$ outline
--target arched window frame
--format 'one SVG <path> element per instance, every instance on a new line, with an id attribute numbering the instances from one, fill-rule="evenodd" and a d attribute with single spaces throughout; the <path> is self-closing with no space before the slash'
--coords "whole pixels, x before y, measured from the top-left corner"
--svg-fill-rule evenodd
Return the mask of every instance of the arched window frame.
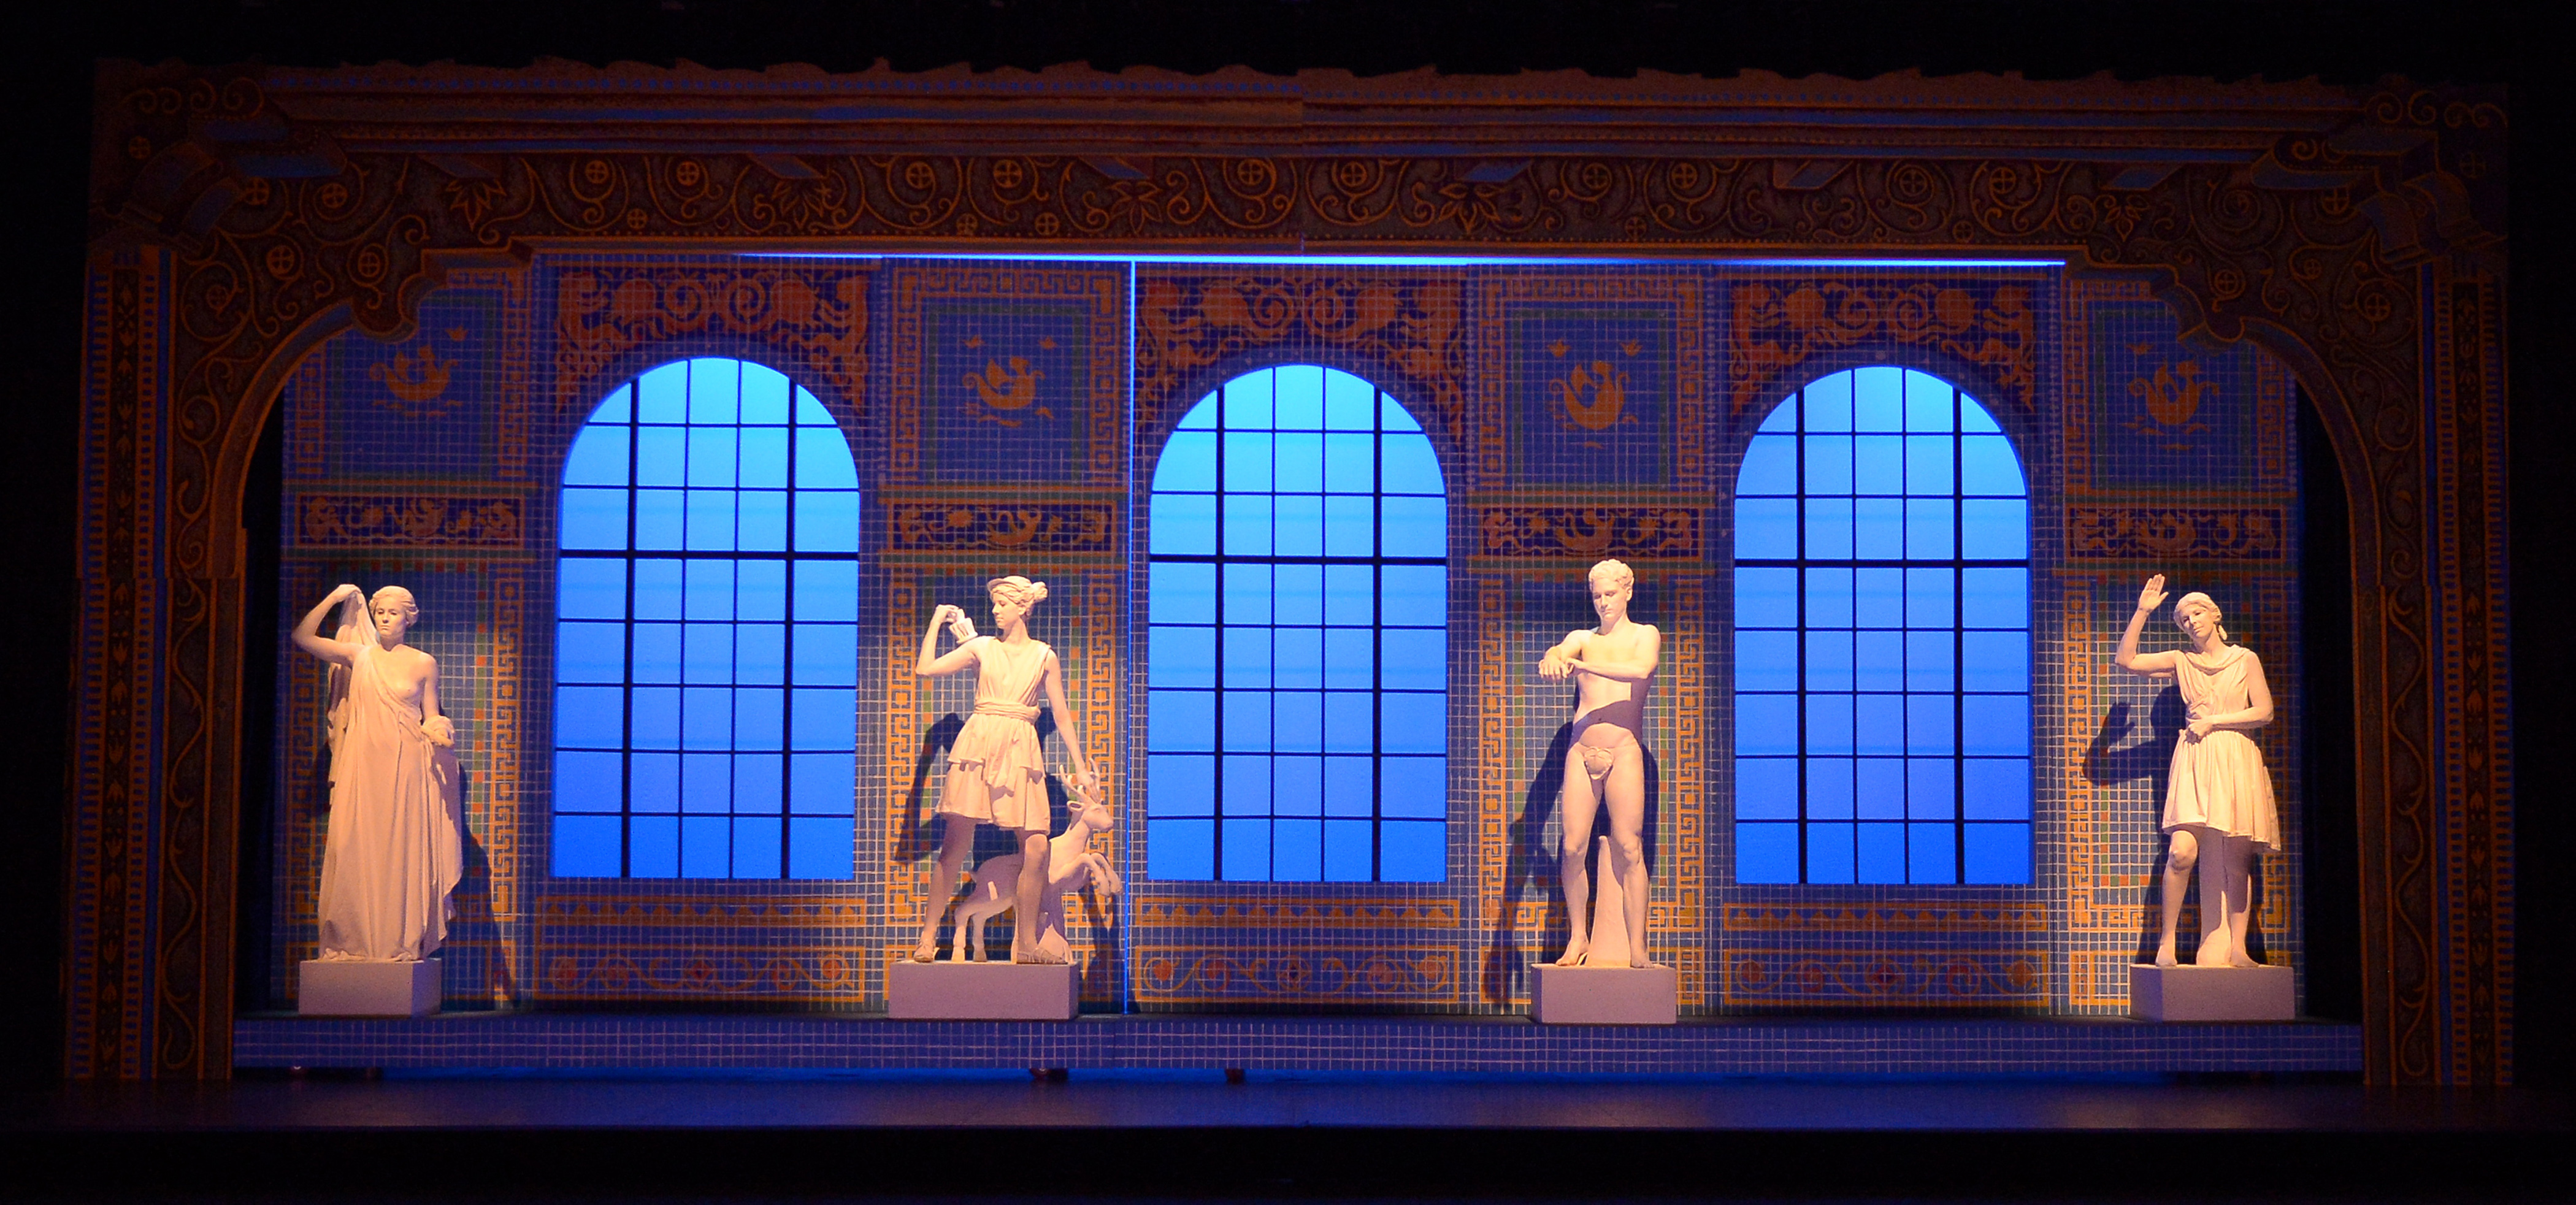
<path id="1" fill-rule="evenodd" d="M 856 628 L 860 485 L 847 435 L 814 395 L 778 371 L 753 361 L 704 356 L 655 366 L 608 393 L 574 437 L 559 486 L 552 871 L 559 877 L 714 879 L 849 879 L 854 851 Z"/>
<path id="2" fill-rule="evenodd" d="M 1782 399 L 1757 430 L 1737 474 L 1735 575 L 1736 878 L 1739 883 L 1909 883 L 2026 884 L 2031 881 L 2032 759 L 2029 486 L 2018 448 L 1978 401 L 1949 382 L 1920 371 L 1877 365 L 1822 377 Z M 1899 556 L 1883 554 L 1891 522 Z M 1936 626 L 1927 617 L 1945 605 L 1949 620 Z M 1948 532 L 1946 546 L 1918 533 Z"/>
<path id="3" fill-rule="evenodd" d="M 1398 398 L 1355 374 L 1308 362 L 1252 370 L 1226 381 L 1186 412 L 1159 448 L 1148 501 L 1147 879 L 1162 882 L 1443 882 L 1448 874 L 1447 613 L 1448 564 L 1446 474 L 1425 428 Z M 1310 632 L 1319 640 L 1312 686 L 1281 675 L 1262 687 L 1232 676 L 1234 640 Z M 1227 699 L 1235 693 L 1265 698 L 1314 693 L 1326 708 L 1315 749 L 1288 735 L 1284 708 L 1270 715 L 1271 741 L 1251 741 Z M 1312 616 L 1287 610 L 1305 603 L 1295 587 L 1257 612 L 1228 602 L 1251 597 L 1225 586 L 1236 571 L 1263 571 L 1314 568 L 1318 582 Z M 1282 552 L 1276 539 L 1300 522 L 1271 504 L 1289 498 L 1314 501 L 1315 553 Z M 1331 513 L 1356 501 L 1368 504 L 1368 551 L 1335 550 Z M 1369 741 L 1364 750 L 1337 738 L 1333 719 L 1366 693 Z M 1238 767 L 1268 763 L 1272 790 L 1256 812 L 1233 785 Z M 1283 853 L 1283 834 L 1311 819 L 1319 833 L 1313 870 Z M 1356 621 L 1332 579 L 1359 570 L 1368 574 L 1366 623 Z M 1352 632 L 1370 637 L 1365 683 L 1339 677 Z M 1288 810 L 1305 786 L 1286 763 L 1316 761 L 1315 812 Z M 1365 487 L 1354 491 L 1334 450 L 1357 447 L 1366 440 Z M 1266 821 L 1274 835 L 1258 872 L 1238 836 Z M 1312 389 L 1315 419 L 1283 418 L 1278 399 Z M 1247 448 L 1268 447 L 1275 458 L 1263 472 L 1238 473 Z M 1310 438 L 1315 459 L 1298 469 L 1277 449 Z M 1349 851 L 1354 825 L 1367 828 L 1365 874 Z M 1367 762 L 1365 804 L 1354 805 L 1353 761 Z M 1264 539 L 1239 544 L 1243 523 L 1268 515 Z"/>

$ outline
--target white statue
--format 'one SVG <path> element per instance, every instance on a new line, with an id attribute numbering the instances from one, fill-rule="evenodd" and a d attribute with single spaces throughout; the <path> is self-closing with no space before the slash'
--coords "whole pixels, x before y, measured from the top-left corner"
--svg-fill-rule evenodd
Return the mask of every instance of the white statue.
<path id="1" fill-rule="evenodd" d="M 1097 799 L 1077 793 L 1069 801 L 1067 830 L 1050 841 L 1037 931 L 1039 946 L 1050 964 L 1070 961 L 1070 946 L 1066 935 L 1064 896 L 1085 890 L 1096 883 L 1104 894 L 1114 898 L 1122 890 L 1121 880 L 1104 855 L 1090 849 L 1092 837 L 1114 826 L 1113 810 Z M 952 961 L 967 961 L 970 935 L 973 962 L 985 961 L 984 924 L 994 915 L 1015 910 L 1017 883 L 1027 860 L 1022 853 L 991 857 L 978 866 L 966 901 L 958 907 L 956 921 L 960 939 L 952 946 Z"/>
<path id="2" fill-rule="evenodd" d="M 322 961 L 415 962 L 436 953 L 456 912 L 450 894 L 461 878 L 461 794 L 452 725 L 439 711 L 437 667 L 434 658 L 404 642 L 421 612 L 409 590 L 387 585 L 365 602 L 359 586 L 343 584 L 308 614 L 292 634 L 298 647 L 330 664 L 328 738 L 331 754 L 329 813 L 318 904 Z M 333 637 L 320 636 L 319 624 L 336 605 L 344 610 Z"/>
<path id="3" fill-rule="evenodd" d="M 915 674 L 934 678 L 977 666 L 976 703 L 949 753 L 950 770 L 938 806 L 945 825 L 914 961 L 933 962 L 937 928 L 946 911 L 979 822 L 1014 831 L 1022 858 L 1015 895 L 1015 918 L 1040 917 L 1048 860 L 1044 853 L 1052 826 L 1039 739 L 1034 725 L 1041 691 L 1077 770 L 1077 790 L 1096 799 L 1097 778 L 1080 742 L 1080 727 L 1065 700 L 1058 659 L 1047 645 L 1029 637 L 1026 620 L 1033 605 L 1047 597 L 1047 586 L 1019 576 L 993 578 L 986 584 L 999 637 L 977 635 L 960 607 L 938 605 L 921 642 Z M 1069 956 L 1040 947 L 1036 923 L 1014 923 L 1013 962 L 1063 964 Z M 961 643 L 947 654 L 934 657 L 939 630 L 945 624 Z"/>
<path id="4" fill-rule="evenodd" d="M 2279 847 L 2279 823 L 2273 793 L 2259 748 L 2244 732 L 2269 724 L 2275 711 L 2259 658 L 2248 649 L 2228 644 L 2220 610 L 2205 593 L 2188 593 L 2175 602 L 2174 619 L 2190 640 L 2190 648 L 2141 654 L 2137 648 L 2144 621 L 2166 599 L 2164 575 L 2148 578 L 2114 659 L 2121 668 L 2150 677 L 2175 679 L 2189 718 L 2174 753 L 2161 827 L 2172 838 L 2162 896 L 2162 934 L 2155 963 L 2165 968 L 2176 965 L 2176 931 L 2182 900 L 2195 864 L 2200 869 L 2202 934 L 2194 962 L 2200 966 L 2257 967 L 2246 946 L 2252 868 L 2263 850 Z"/>
<path id="5" fill-rule="evenodd" d="M 1572 934 L 1558 965 L 1650 967 L 1645 924 L 1648 882 L 1642 838 L 1645 805 L 1643 729 L 1644 704 L 1659 657 L 1659 631 L 1627 617 L 1634 581 L 1632 571 L 1619 560 L 1604 560 L 1589 570 L 1588 583 L 1599 626 L 1572 632 L 1542 657 L 1537 672 L 1550 681 L 1574 678 L 1578 689 L 1573 741 L 1564 763 L 1559 868 Z M 1620 894 L 1627 949 L 1591 952 L 1587 908 L 1592 892 L 1584 861 L 1591 848 L 1594 812 L 1606 800 L 1610 821 L 1610 865 L 1617 867 L 1617 884 L 1602 884 L 1603 899 Z"/>

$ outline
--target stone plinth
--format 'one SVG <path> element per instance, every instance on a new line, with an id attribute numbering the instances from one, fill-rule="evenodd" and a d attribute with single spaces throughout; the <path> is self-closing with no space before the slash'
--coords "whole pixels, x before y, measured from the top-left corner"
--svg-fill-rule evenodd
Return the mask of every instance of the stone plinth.
<path id="1" fill-rule="evenodd" d="M 1677 980 L 1673 968 L 1662 966 L 1640 968 L 1573 966 L 1542 963 L 1536 966 L 1532 994 L 1532 1017 L 1543 1025 L 1673 1025 L 1677 1023 Z"/>
<path id="2" fill-rule="evenodd" d="M 421 1017 L 438 1012 L 442 994 L 441 962 L 435 959 L 411 961 L 307 960 L 299 963 L 298 1010 L 302 1015 L 340 1016 Z"/>
<path id="3" fill-rule="evenodd" d="M 1034 965 L 1005 962 L 952 962 L 920 963 L 899 960 L 888 967 L 887 994 L 889 1017 L 899 1020 L 1072 1020 L 1078 1012 L 1078 973 L 1074 965 Z"/>
<path id="4" fill-rule="evenodd" d="M 2293 971 L 2285 966 L 2262 966 L 2246 968 L 2192 966 L 2160 967 L 2150 964 L 2131 965 L 2131 1016 L 2159 1021 L 2289 1021 L 2295 1018 L 2296 1009 Z"/>

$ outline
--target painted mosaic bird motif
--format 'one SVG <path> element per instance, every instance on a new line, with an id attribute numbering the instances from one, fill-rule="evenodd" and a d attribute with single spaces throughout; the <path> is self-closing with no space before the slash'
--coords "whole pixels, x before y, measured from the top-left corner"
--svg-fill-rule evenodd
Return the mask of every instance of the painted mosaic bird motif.
<path id="1" fill-rule="evenodd" d="M 989 360 L 983 372 L 969 372 L 963 376 L 964 383 L 972 387 L 984 406 L 995 411 L 1016 411 L 1028 409 L 1036 399 L 1038 381 L 1044 377 L 1043 370 L 1033 369 L 1025 357 L 1010 356 L 1007 370 L 999 360 Z M 1010 427 L 1020 425 L 1020 420 L 997 415 L 977 415 Z M 1053 417 L 1043 406 L 1034 412 L 1043 417 Z"/>
<path id="2" fill-rule="evenodd" d="M 1550 382 L 1551 400 L 1561 404 L 1575 425 L 1591 431 L 1607 430 L 1621 421 L 1628 375 L 1616 370 L 1607 361 L 1595 360 L 1586 365 L 1577 365 L 1567 376 Z"/>

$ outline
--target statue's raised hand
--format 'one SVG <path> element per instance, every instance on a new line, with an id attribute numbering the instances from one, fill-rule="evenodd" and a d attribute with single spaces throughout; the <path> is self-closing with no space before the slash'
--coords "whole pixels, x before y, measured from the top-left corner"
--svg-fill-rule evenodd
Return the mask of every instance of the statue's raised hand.
<path id="1" fill-rule="evenodd" d="M 2142 590 L 2138 603 L 2138 609 L 2143 612 L 2151 612 L 2162 605 L 2167 598 L 2165 575 L 2157 574 L 2147 580 Z"/>
<path id="2" fill-rule="evenodd" d="M 335 605 L 352 597 L 363 596 L 364 590 L 356 584 L 345 583 L 338 586 L 325 600 L 324 606 Z"/>

